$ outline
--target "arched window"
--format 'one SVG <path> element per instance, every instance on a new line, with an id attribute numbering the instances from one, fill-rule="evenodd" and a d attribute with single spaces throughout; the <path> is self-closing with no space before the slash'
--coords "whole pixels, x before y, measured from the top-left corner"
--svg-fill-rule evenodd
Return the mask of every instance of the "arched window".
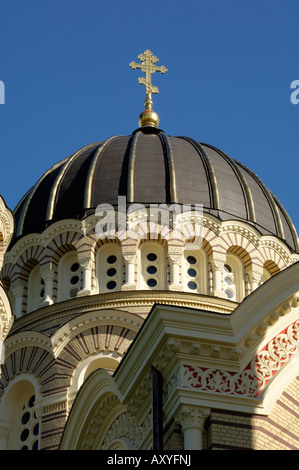
<path id="1" fill-rule="evenodd" d="M 32 270 L 28 278 L 27 309 L 27 313 L 35 310 L 39 308 L 41 302 L 43 301 L 45 292 L 44 289 L 44 282 L 42 278 L 40 272 L 40 268 L 37 264 Z"/>
<path id="2" fill-rule="evenodd" d="M 63 301 L 75 297 L 82 287 L 81 270 L 80 263 L 79 265 L 77 254 L 75 251 L 71 251 L 62 256 L 59 262 L 58 269 L 58 301 Z"/>
<path id="3" fill-rule="evenodd" d="M 201 250 L 193 251 L 189 250 L 185 250 L 184 255 L 184 264 L 183 268 L 184 280 L 184 290 L 192 292 L 197 293 L 207 294 L 207 262 L 206 255 Z"/>
<path id="4" fill-rule="evenodd" d="M 97 289 L 99 293 L 102 293 L 118 291 L 121 289 L 122 281 L 122 261 L 121 250 L 118 245 L 107 244 L 102 246 L 98 251 L 96 257 L 96 267 L 97 281 L 98 287 Z"/>
<path id="5" fill-rule="evenodd" d="M 165 251 L 163 247 L 157 242 L 146 242 L 141 245 L 140 252 L 139 254 L 141 259 L 139 265 L 140 265 L 141 275 L 139 281 L 139 287 L 142 289 L 161 290 L 165 289 Z"/>
<path id="6" fill-rule="evenodd" d="M 7 450 L 38 450 L 40 438 L 40 421 L 36 409 L 36 395 L 33 383 L 26 379 L 19 377 L 5 393 L 2 398 L 0 414 L 1 418 L 0 422 L 0 426 L 9 429 L 7 441 L 5 445 Z"/>
<path id="7" fill-rule="evenodd" d="M 244 297 L 245 284 L 244 279 L 244 266 L 241 260 L 236 256 L 232 254 L 228 254 L 223 270 L 223 276 L 224 292 L 227 298 L 234 301 L 240 302 Z"/>

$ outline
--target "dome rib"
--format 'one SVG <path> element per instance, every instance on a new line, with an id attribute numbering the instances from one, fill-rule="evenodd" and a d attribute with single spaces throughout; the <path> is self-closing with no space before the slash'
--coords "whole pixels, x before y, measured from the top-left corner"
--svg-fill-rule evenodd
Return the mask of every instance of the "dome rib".
<path id="1" fill-rule="evenodd" d="M 94 182 L 94 176 L 96 167 L 103 152 L 113 140 L 117 139 L 120 136 L 112 136 L 100 144 L 94 156 L 90 165 L 85 185 L 84 200 L 84 209 L 88 209 L 91 208 L 92 188 L 92 186 Z"/>
<path id="2" fill-rule="evenodd" d="M 294 242 L 296 252 L 299 252 L 299 241 L 295 227 L 289 215 L 281 203 L 277 198 L 276 196 L 271 193 L 273 199 L 277 205 L 280 209 L 285 219 L 290 231 L 290 233 Z"/>
<path id="3" fill-rule="evenodd" d="M 238 162 L 237 162 L 239 166 L 240 166 L 252 176 L 259 185 L 263 192 L 272 210 L 274 220 L 277 232 L 278 237 L 282 239 L 286 238 L 285 237 L 283 228 L 281 220 L 278 212 L 277 207 L 271 193 L 257 175 L 248 168 L 243 165 L 242 163 Z"/>
<path id="4" fill-rule="evenodd" d="M 219 153 L 225 160 L 230 166 L 234 172 L 239 182 L 244 196 L 244 200 L 248 217 L 251 222 L 256 222 L 254 206 L 252 197 L 251 192 L 246 180 L 240 171 L 236 162 L 221 150 L 209 144 L 204 145 L 208 147 Z"/>
<path id="5" fill-rule="evenodd" d="M 17 206 L 14 211 L 15 214 L 25 198 L 28 200 L 24 201 L 24 206 L 22 210 L 17 228 L 16 233 L 16 237 L 22 235 L 23 227 L 24 229 L 24 224 L 28 208 L 38 188 L 44 179 L 53 171 L 60 166 L 66 163 L 68 159 L 67 157 L 53 166 L 41 176 L 41 177 L 37 182 L 27 193 L 25 197 L 20 202 Z"/>
<path id="6" fill-rule="evenodd" d="M 162 137 L 165 151 L 164 156 L 165 154 L 168 166 L 170 190 L 170 202 L 173 203 L 178 203 L 177 187 L 176 180 L 176 174 L 173 156 L 171 145 L 168 137 L 163 131 L 159 134 L 160 140 Z"/>
<path id="7" fill-rule="evenodd" d="M 91 147 L 94 147 L 94 144 L 91 144 L 87 146 L 82 148 L 67 159 L 57 176 L 51 189 L 50 196 L 48 203 L 47 211 L 46 216 L 46 222 L 52 220 L 54 215 L 55 203 L 59 187 L 64 176 L 65 176 L 68 169 L 71 165 L 73 161 L 87 149 Z"/>
<path id="8" fill-rule="evenodd" d="M 140 136 L 141 132 L 137 131 L 133 136 L 130 142 L 129 154 L 128 159 L 128 164 L 127 187 L 127 203 L 131 203 L 135 202 L 135 170 L 136 152 L 137 142 Z"/>
<path id="9" fill-rule="evenodd" d="M 200 157 L 206 173 L 207 179 L 208 184 L 210 189 L 210 196 L 212 196 L 212 202 L 210 198 L 212 208 L 216 210 L 220 210 L 219 195 L 217 183 L 217 179 L 215 173 L 213 165 L 205 151 L 200 143 L 191 138 L 183 136 L 177 137 L 184 140 L 190 143 L 196 150 Z"/>

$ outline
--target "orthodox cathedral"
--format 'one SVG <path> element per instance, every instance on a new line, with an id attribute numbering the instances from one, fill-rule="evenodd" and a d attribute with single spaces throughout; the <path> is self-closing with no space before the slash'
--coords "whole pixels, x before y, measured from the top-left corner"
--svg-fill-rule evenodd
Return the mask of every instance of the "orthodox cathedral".
<path id="1" fill-rule="evenodd" d="M 153 110 L 152 94 L 159 92 L 151 81 L 153 72 L 165 73 L 167 68 L 157 66 L 158 59 L 148 49 L 129 65 L 146 74 L 138 81 L 146 87 L 145 108 L 139 118 L 139 127 L 129 135 L 116 135 L 84 147 L 51 167 L 24 196 L 12 213 L 0 197 L 0 321 L 1 359 L 0 392 L 0 450 L 299 450 L 299 243 L 297 233 L 286 210 L 254 172 L 213 145 L 199 142 L 192 136 L 170 136 L 160 129 L 158 116 Z"/>

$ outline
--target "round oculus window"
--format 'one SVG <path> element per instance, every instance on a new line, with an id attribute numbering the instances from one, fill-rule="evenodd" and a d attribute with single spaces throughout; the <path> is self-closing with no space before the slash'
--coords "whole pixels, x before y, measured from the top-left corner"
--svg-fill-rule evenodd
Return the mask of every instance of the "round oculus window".
<path id="1" fill-rule="evenodd" d="M 226 291 L 225 289 L 225 293 L 229 299 L 233 298 L 233 294 L 231 290 L 227 289 Z"/>
<path id="2" fill-rule="evenodd" d="M 30 414 L 29 412 L 25 412 L 22 417 L 21 421 L 23 425 L 27 423 L 30 419 Z"/>
<path id="3" fill-rule="evenodd" d="M 157 270 L 156 266 L 150 265 L 149 267 L 148 265 L 147 272 L 150 274 L 154 274 L 158 271 Z"/>
<path id="4" fill-rule="evenodd" d="M 192 290 L 196 290 L 197 288 L 197 284 L 193 281 L 189 281 L 187 285 L 188 285 L 188 288 Z"/>
<path id="5" fill-rule="evenodd" d="M 71 284 L 74 285 L 78 283 L 79 281 L 79 277 L 77 276 L 73 276 L 71 279 Z"/>
<path id="6" fill-rule="evenodd" d="M 107 287 L 109 290 L 113 290 L 116 286 L 117 285 L 115 281 L 110 281 L 107 283 Z"/>
<path id="7" fill-rule="evenodd" d="M 80 263 L 73 263 L 71 267 L 71 271 L 74 272 L 78 271 L 79 267 L 80 267 L 79 264 Z"/>
<path id="8" fill-rule="evenodd" d="M 150 253 L 147 255 L 147 259 L 152 262 L 155 261 L 156 261 L 157 257 L 158 256 L 154 253 Z"/>
<path id="9" fill-rule="evenodd" d="M 107 274 L 110 278 L 111 277 L 115 276 L 117 272 L 115 268 L 109 268 L 107 272 Z"/>
<path id="10" fill-rule="evenodd" d="M 189 268 L 187 272 L 190 277 L 195 277 L 197 274 L 196 270 L 192 268 Z"/>
<path id="11" fill-rule="evenodd" d="M 20 437 L 22 442 L 26 441 L 29 435 L 29 431 L 27 428 L 23 430 Z"/>
<path id="12" fill-rule="evenodd" d="M 225 277 L 225 281 L 224 279 L 226 285 L 230 286 L 231 284 L 232 286 L 232 281 L 229 277 Z"/>

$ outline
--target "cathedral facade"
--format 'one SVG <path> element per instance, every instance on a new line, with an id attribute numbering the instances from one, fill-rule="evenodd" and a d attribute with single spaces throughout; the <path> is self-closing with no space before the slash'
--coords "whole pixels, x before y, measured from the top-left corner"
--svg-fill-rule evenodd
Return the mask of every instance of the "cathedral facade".
<path id="1" fill-rule="evenodd" d="M 128 136 L 114 136 L 87 146 L 50 168 L 25 195 L 12 214 L 1 201 L 0 222 L 1 244 L 1 283 L 0 300 L 4 306 L 1 328 L 5 351 L 0 380 L 0 449 L 89 450 L 192 450 L 206 449 L 299 450 L 299 434 L 299 247 L 297 233 L 286 211 L 274 195 L 252 171 L 217 148 L 188 137 L 171 137 L 158 127 L 158 120 L 152 109 L 151 90 L 147 90 L 145 111 L 141 116 L 138 128 Z"/>

